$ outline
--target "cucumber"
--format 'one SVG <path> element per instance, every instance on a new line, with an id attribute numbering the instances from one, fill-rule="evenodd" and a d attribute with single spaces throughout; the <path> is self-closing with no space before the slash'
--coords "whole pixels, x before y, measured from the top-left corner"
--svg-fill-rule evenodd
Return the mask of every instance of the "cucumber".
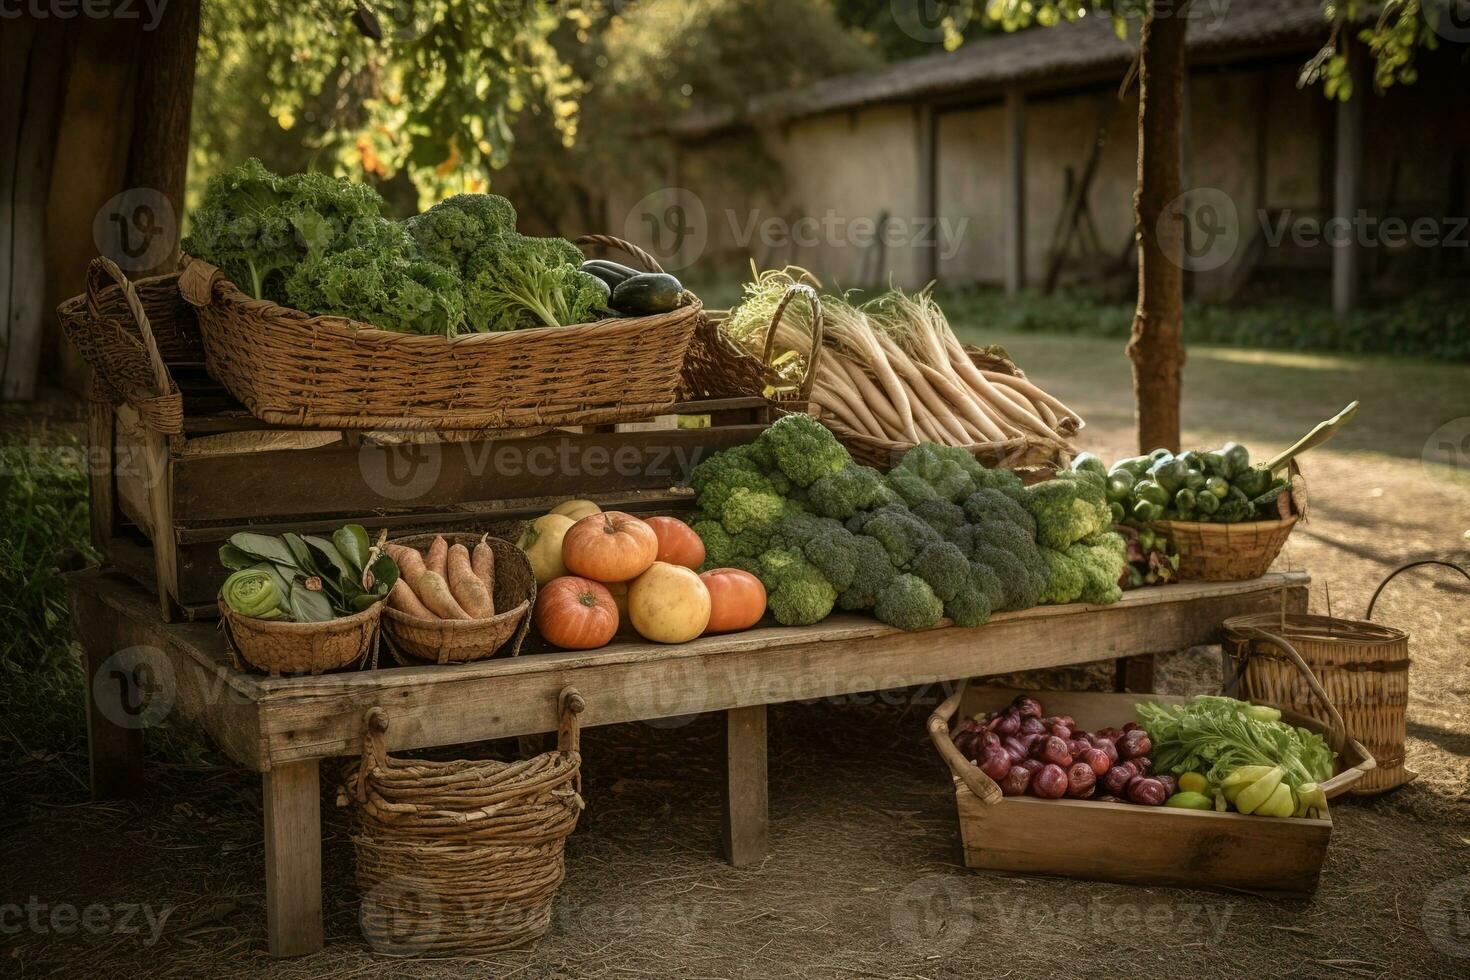
<path id="1" fill-rule="evenodd" d="M 609 260 L 587 260 L 581 264 L 581 270 L 603 281 L 612 289 L 616 287 L 623 282 L 641 274 L 636 270 Z"/>
<path id="2" fill-rule="evenodd" d="M 678 307 L 682 299 L 683 288 L 679 280 L 670 275 L 661 273 L 643 273 L 624 280 L 613 287 L 611 306 L 617 312 L 635 316 L 645 316 L 670 312 Z"/>

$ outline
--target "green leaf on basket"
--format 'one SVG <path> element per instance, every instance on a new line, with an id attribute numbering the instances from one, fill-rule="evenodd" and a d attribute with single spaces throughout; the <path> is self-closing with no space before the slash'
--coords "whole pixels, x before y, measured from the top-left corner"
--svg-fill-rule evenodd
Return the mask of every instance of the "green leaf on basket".
<path id="1" fill-rule="evenodd" d="M 304 582 L 298 581 L 293 583 L 290 595 L 289 604 L 294 618 L 299 622 L 324 622 L 337 618 L 328 597 L 322 591 L 313 591 L 307 588 Z"/>
<path id="2" fill-rule="evenodd" d="M 371 541 L 365 528 L 357 524 L 348 524 L 334 532 L 332 540 L 338 551 L 350 564 L 354 572 L 360 572 L 367 560 L 371 547 Z"/>
<path id="3" fill-rule="evenodd" d="M 230 537 L 228 545 L 260 561 L 268 561 L 278 565 L 296 566 L 296 558 L 280 538 L 249 532 L 239 532 Z M 221 558 L 224 557 L 222 548 Z"/>

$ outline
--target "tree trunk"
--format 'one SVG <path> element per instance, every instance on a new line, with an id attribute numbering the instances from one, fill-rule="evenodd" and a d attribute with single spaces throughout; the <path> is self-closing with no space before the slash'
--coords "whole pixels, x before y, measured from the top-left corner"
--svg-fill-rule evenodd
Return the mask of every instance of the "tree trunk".
<path id="1" fill-rule="evenodd" d="M 1139 273 L 1138 303 L 1127 353 L 1133 363 L 1139 450 L 1144 453 L 1161 446 L 1176 452 L 1180 449 L 1180 385 L 1182 366 L 1184 209 L 1170 204 L 1181 194 L 1182 136 L 1186 18 L 1178 15 L 1155 18 L 1151 10 L 1144 20 L 1140 38 L 1139 143 L 1135 210 Z"/>

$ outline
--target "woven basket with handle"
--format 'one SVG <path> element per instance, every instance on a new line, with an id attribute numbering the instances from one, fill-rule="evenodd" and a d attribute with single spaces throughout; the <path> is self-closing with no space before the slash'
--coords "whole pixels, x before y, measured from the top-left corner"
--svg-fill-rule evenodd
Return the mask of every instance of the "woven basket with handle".
<path id="1" fill-rule="evenodd" d="M 464 955 L 486 953 L 525 945 L 548 931 L 555 895 L 565 875 L 564 845 L 586 804 L 581 796 L 579 718 L 586 704 L 570 686 L 559 693 L 558 749 L 513 764 L 491 760 L 432 761 L 395 758 L 386 751 L 387 714 L 379 707 L 367 711 L 361 759 L 348 770 L 337 802 L 353 805 L 357 879 L 362 895 L 360 922 L 365 937 L 377 951 L 405 955 Z"/>
<path id="2" fill-rule="evenodd" d="M 1180 561 L 1178 572 L 1181 579 L 1205 581 L 1244 581 L 1260 577 L 1269 570 L 1306 508 L 1305 484 L 1295 463 L 1289 465 L 1291 489 L 1277 498 L 1281 516 L 1278 520 L 1245 522 L 1231 524 L 1176 521 L 1158 521 L 1151 524 L 1154 530 L 1166 536 Z"/>
<path id="3" fill-rule="evenodd" d="M 517 655 L 530 627 L 536 592 L 534 572 L 524 553 L 509 541 L 491 537 L 486 540 L 494 555 L 493 598 L 497 613 L 492 618 L 462 621 L 426 620 L 389 607 L 384 612 L 384 631 L 393 650 L 413 660 L 438 664 L 467 663 L 496 656 L 513 657 Z M 393 543 L 426 552 L 436 535 L 424 534 L 393 538 Z M 481 539 L 479 535 L 467 533 L 442 534 L 449 545 L 460 544 L 472 551 Z"/>
<path id="4" fill-rule="evenodd" d="M 340 317 L 312 315 L 245 295 L 213 265 L 188 258 L 178 284 L 183 297 L 197 309 L 207 370 L 258 418 L 273 424 L 327 428 L 475 430 L 620 422 L 656 415 L 676 401 L 684 358 L 703 312 L 699 300 L 686 291 L 677 310 L 655 316 L 612 318 L 588 324 L 469 334 L 451 338 L 390 332 Z M 622 248 L 656 272 L 659 267 L 646 252 L 608 236 L 579 238 L 578 245 Z"/>
<path id="5" fill-rule="evenodd" d="M 384 603 L 380 601 L 361 612 L 323 622 L 301 622 L 258 619 L 241 615 L 219 600 L 220 625 L 233 652 L 250 667 L 273 676 L 310 674 L 316 675 L 370 661 L 375 653 Z"/>

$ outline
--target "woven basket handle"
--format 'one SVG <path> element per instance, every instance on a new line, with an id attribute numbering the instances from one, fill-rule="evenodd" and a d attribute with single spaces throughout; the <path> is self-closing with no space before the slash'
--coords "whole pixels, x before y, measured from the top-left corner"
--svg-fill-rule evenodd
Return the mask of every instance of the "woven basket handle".
<path id="1" fill-rule="evenodd" d="M 192 306 L 202 308 L 210 305 L 213 301 L 214 290 L 224 277 L 223 272 L 215 266 L 198 258 L 189 257 L 186 261 L 179 277 L 178 286 L 182 298 Z"/>
<path id="2" fill-rule="evenodd" d="M 1316 699 L 1323 705 L 1329 716 L 1328 732 L 1333 750 L 1341 757 L 1352 740 L 1342 717 L 1312 670 L 1292 644 L 1280 635 L 1258 627 L 1243 627 L 1240 632 L 1253 635 L 1277 647 L 1293 661 Z M 1321 784 L 1324 794 L 1330 798 L 1344 790 L 1369 770 L 1377 766 L 1373 756 L 1360 746 L 1353 743 L 1366 758 L 1366 762 L 1345 770 Z M 1235 673 L 1227 682 L 1227 691 L 1232 689 L 1248 663 L 1255 648 L 1250 644 L 1245 644 L 1243 657 Z"/>
<path id="3" fill-rule="evenodd" d="M 86 278 L 86 300 L 89 314 L 95 319 L 101 319 L 101 291 L 109 286 L 108 279 L 120 287 L 125 301 L 137 326 L 154 385 L 154 395 L 161 397 L 171 393 L 172 379 L 164 362 L 153 333 L 149 319 L 133 284 L 112 259 L 100 255 L 89 263 Z"/>
<path id="4" fill-rule="evenodd" d="M 770 359 L 775 347 L 775 340 L 786 310 L 792 301 L 799 297 L 806 300 L 811 309 L 811 352 L 808 357 L 806 372 L 798 388 L 798 400 L 809 401 L 814 387 L 817 369 L 822 356 L 824 332 L 824 313 L 820 297 L 814 288 L 804 283 L 796 283 L 788 287 L 774 312 L 766 333 L 760 364 L 766 369 L 771 369 Z"/>
<path id="5" fill-rule="evenodd" d="M 990 805 L 999 803 L 1003 795 L 998 785 L 986 774 L 964 757 L 954 744 L 949 732 L 950 726 L 966 691 L 968 681 L 962 681 L 956 691 L 935 709 L 928 720 L 928 733 L 940 755 L 955 776 L 963 782 L 976 798 Z"/>
<path id="6" fill-rule="evenodd" d="M 620 250 L 637 260 L 649 273 L 664 273 L 663 269 L 659 262 L 649 253 L 643 249 L 624 240 L 609 235 L 585 235 L 576 239 L 575 244 L 585 249 L 589 247 L 602 247 Z"/>
<path id="7" fill-rule="evenodd" d="M 1430 565 L 1437 565 L 1454 569 L 1470 580 L 1470 570 L 1456 563 L 1438 559 L 1422 559 L 1405 563 L 1394 570 L 1383 579 L 1375 590 L 1368 604 L 1364 619 L 1372 621 L 1373 610 L 1380 595 L 1389 582 L 1401 573 L 1413 568 Z"/>

